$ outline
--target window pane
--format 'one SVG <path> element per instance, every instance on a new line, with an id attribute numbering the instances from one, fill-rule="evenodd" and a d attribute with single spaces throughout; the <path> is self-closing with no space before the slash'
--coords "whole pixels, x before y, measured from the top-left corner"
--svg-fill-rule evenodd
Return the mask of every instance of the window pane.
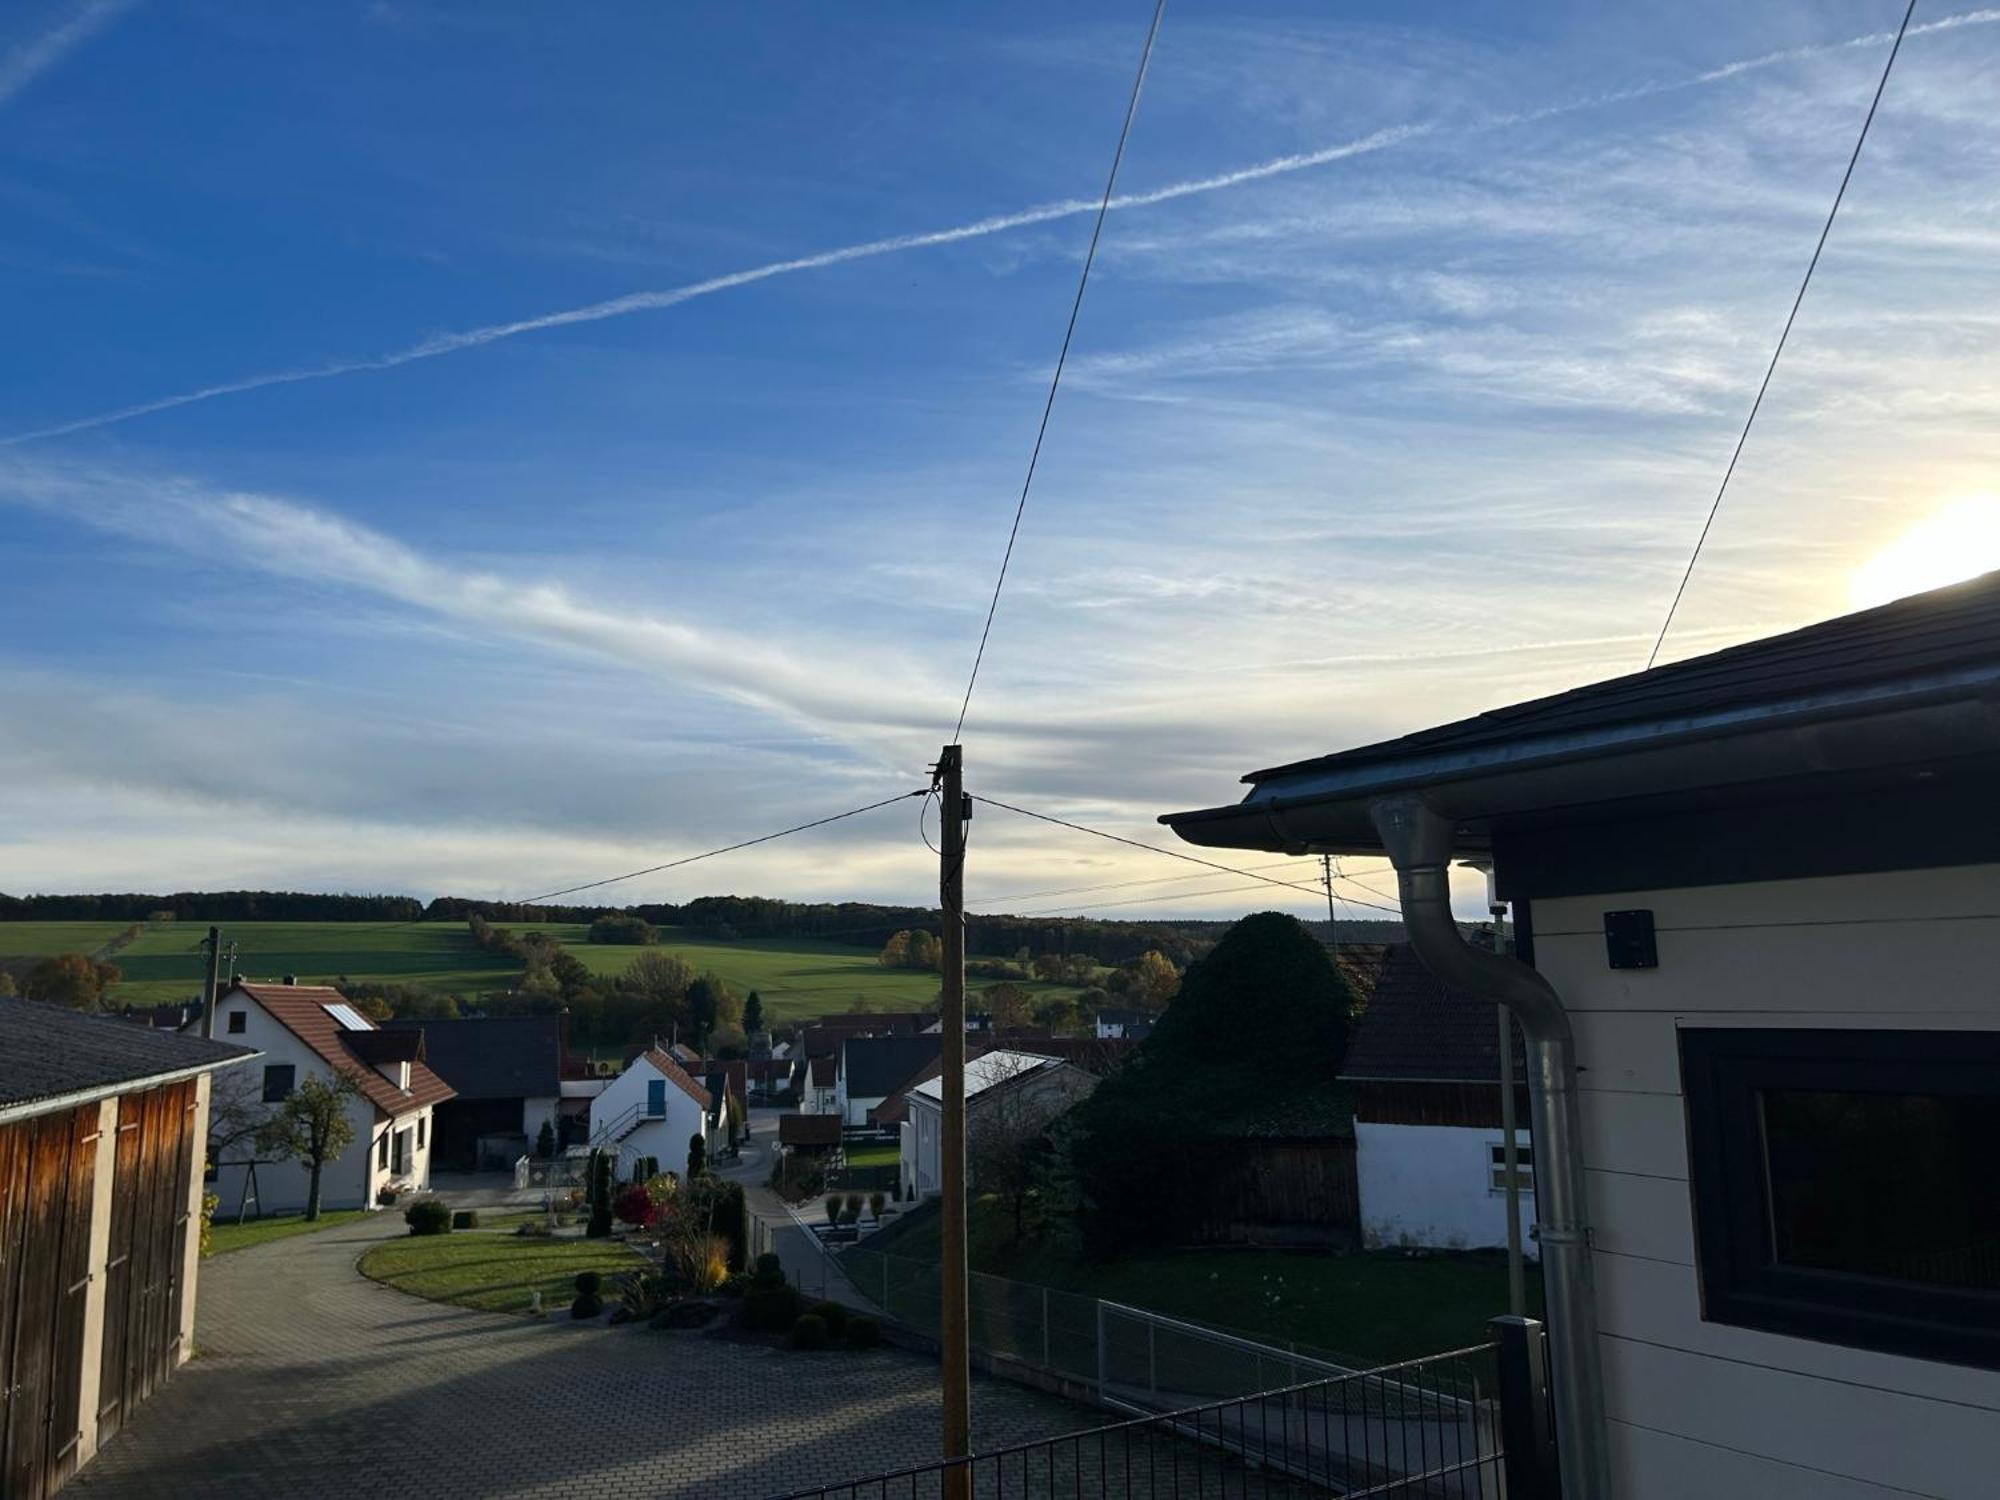
<path id="1" fill-rule="evenodd" d="M 1993 1177 L 2000 1158 L 2000 1096 L 1767 1089 L 1762 1094 L 1772 1250 L 1778 1264 L 1804 1269 L 1853 1273 L 1927 1285 L 1982 1290 L 2000 1289 L 2000 1194 Z"/>

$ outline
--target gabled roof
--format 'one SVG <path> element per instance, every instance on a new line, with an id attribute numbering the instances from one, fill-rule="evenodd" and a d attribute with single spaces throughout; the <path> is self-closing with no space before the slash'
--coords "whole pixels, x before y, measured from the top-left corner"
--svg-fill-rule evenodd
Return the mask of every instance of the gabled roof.
<path id="1" fill-rule="evenodd" d="M 425 1060 L 463 1099 L 546 1098 L 560 1093 L 561 1018 L 553 1015 L 432 1020 L 394 1020 L 382 1023 L 382 1032 L 414 1032 L 424 1038 Z"/>
<path id="2" fill-rule="evenodd" d="M 1060 1059 L 1036 1054 L 997 1049 L 968 1060 L 965 1069 L 965 1096 L 968 1102 L 992 1090 L 1011 1086 L 1028 1078 L 1041 1075 L 1064 1065 Z M 934 1103 L 942 1103 L 942 1078 L 935 1075 L 907 1091 Z"/>
<path id="3" fill-rule="evenodd" d="M 266 984 L 238 981 L 222 998 L 245 994 L 333 1068 L 349 1076 L 376 1108 L 391 1117 L 454 1097 L 456 1092 L 423 1061 L 410 1061 L 410 1088 L 403 1089 L 387 1078 L 351 1044 L 351 1037 L 375 1034 L 371 1024 L 358 1028 L 345 1027 L 327 1007 L 349 1005 L 344 994 L 330 986 Z M 372 1048 L 381 1045 L 370 1040 L 359 1045 Z"/>
<path id="4" fill-rule="evenodd" d="M 260 1055 L 253 1050 L 197 1036 L 133 1025 L 111 1015 L 92 1015 L 26 999 L 0 999 L 0 1109 L 24 1113 L 38 1112 L 25 1106 L 42 1103 L 53 1109 L 69 1098 L 146 1085 L 156 1080 L 224 1067 Z"/>
<path id="5" fill-rule="evenodd" d="M 919 1068 L 939 1055 L 943 1043 L 940 1033 L 851 1038 L 844 1045 L 840 1056 L 849 1099 L 872 1099 L 884 1097 Z"/>
<path id="6" fill-rule="evenodd" d="M 1428 971 L 1408 944 L 1390 946 L 1378 980 L 1356 1023 L 1339 1076 L 1345 1081 L 1453 1082 L 1498 1083 L 1500 1078 L 1497 1012 L 1492 1001 L 1477 999 L 1445 986 Z M 1517 1078 L 1526 1078 L 1518 1028 L 1513 1031 Z"/>
<path id="7" fill-rule="evenodd" d="M 813 1087 L 830 1088 L 835 1085 L 836 1077 L 837 1058 L 833 1054 L 809 1058 L 810 1082 Z"/>
<path id="8" fill-rule="evenodd" d="M 779 1140 L 781 1145 L 811 1147 L 839 1146 L 843 1139 L 843 1128 L 840 1116 L 833 1114 L 810 1114 L 786 1113 L 779 1116 Z"/>
<path id="9" fill-rule="evenodd" d="M 706 1112 L 711 1106 L 712 1102 L 709 1092 L 693 1079 L 667 1051 L 657 1047 L 651 1047 L 638 1054 L 696 1103 Z"/>

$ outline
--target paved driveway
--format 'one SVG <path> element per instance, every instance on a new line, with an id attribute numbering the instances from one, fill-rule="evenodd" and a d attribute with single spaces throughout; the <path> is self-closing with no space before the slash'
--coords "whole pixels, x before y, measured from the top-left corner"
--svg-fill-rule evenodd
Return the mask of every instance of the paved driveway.
<path id="1" fill-rule="evenodd" d="M 369 1244 L 403 1230 L 399 1215 L 386 1215 L 205 1262 L 197 1327 L 198 1353 L 72 1483 L 94 1500 L 169 1495 L 194 1500 L 271 1496 L 678 1496 L 757 1500 L 788 1488 L 923 1462 L 934 1456 L 939 1413 L 935 1364 L 897 1351 L 805 1354 L 684 1334 L 537 1322 L 426 1303 L 360 1278 L 352 1265 Z M 982 1381 L 975 1392 L 975 1448 L 989 1448 L 1097 1424 L 1097 1414 L 1015 1387 Z"/>

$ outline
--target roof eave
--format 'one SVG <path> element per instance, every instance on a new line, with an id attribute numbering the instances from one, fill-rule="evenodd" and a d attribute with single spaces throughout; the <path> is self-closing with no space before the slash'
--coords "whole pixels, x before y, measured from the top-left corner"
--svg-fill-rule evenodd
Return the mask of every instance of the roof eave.
<path id="1" fill-rule="evenodd" d="M 150 1089 L 190 1079 L 263 1056 L 259 1050 L 245 1050 L 236 1056 L 210 1060 L 178 1068 L 43 1097 L 0 1105 L 0 1125 L 31 1117 L 80 1107 L 109 1098 L 144 1089 Z"/>

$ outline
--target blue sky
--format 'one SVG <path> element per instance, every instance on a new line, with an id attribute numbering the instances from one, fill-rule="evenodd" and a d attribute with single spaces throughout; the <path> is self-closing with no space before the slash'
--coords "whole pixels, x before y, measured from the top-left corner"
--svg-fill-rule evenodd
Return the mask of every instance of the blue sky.
<path id="1" fill-rule="evenodd" d="M 24 0 L 0 15 L 0 722 L 0 889 L 275 885 L 521 896 L 674 856 L 914 787 L 955 713 L 1150 7 L 227 4 Z M 1171 0 L 965 741 L 978 789 L 1152 840 L 1154 813 L 1227 799 L 1240 773 L 1641 666 L 1840 176 L 1899 6 L 1310 6 Z M 2000 11 L 1921 8 L 1805 310 L 1666 653 L 1679 656 L 1845 611 L 1871 558 L 1948 512 L 1955 560 L 1992 565 L 1996 449 Z M 914 817 L 898 809 L 620 892 L 920 898 L 934 886 Z M 991 814 L 980 823 L 973 898 L 1180 873 L 1147 856 Z M 1214 915 L 1269 903 L 1201 877 L 1099 898 Z"/>

